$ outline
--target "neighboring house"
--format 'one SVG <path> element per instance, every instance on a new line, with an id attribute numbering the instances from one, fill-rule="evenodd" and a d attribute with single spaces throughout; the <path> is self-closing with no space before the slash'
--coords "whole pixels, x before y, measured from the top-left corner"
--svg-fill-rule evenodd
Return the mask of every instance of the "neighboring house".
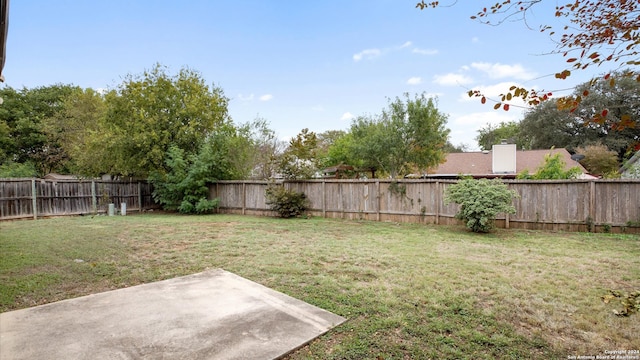
<path id="1" fill-rule="evenodd" d="M 494 145 L 493 151 L 450 153 L 446 156 L 446 161 L 428 173 L 425 177 L 432 178 L 456 178 L 460 175 L 469 176 L 476 178 L 514 178 L 526 169 L 531 174 L 535 173 L 538 168 L 544 164 L 545 156 L 549 154 L 553 155 L 560 154 L 565 163 L 566 170 L 577 166 L 582 172 L 581 179 L 595 179 L 596 177 L 589 175 L 584 167 L 571 158 L 571 154 L 565 149 L 535 150 L 524 150 L 518 151 L 515 144 Z"/>
<path id="2" fill-rule="evenodd" d="M 322 178 L 345 179 L 349 178 L 353 178 L 358 174 L 356 174 L 353 166 L 342 164 L 340 164 L 335 166 L 323 169 L 322 172 Z"/>
<path id="3" fill-rule="evenodd" d="M 620 170 L 621 178 L 626 179 L 640 179 L 640 151 L 637 151 L 623 166 Z"/>
<path id="4" fill-rule="evenodd" d="M 63 175 L 54 173 L 50 173 L 46 175 L 45 174 L 44 179 L 49 180 L 78 180 L 78 176 L 74 175 Z"/>

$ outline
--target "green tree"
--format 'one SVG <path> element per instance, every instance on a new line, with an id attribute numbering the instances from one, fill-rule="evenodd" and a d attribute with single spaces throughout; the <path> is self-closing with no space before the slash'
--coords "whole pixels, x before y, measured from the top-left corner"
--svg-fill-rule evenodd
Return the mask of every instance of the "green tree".
<path id="1" fill-rule="evenodd" d="M 230 123 L 227 111 L 227 100 L 221 88 L 206 85 L 200 74 L 193 70 L 184 67 L 174 76 L 168 74 L 166 68 L 156 64 L 156 67 L 137 76 L 128 75 L 119 87 L 106 95 L 106 115 L 100 125 L 100 136 L 91 136 L 89 148 L 102 148 L 102 158 L 94 160 L 101 165 L 102 170 L 121 175 L 145 177 L 154 171 L 167 171 L 165 159 L 168 149 L 172 146 L 182 149 L 187 157 L 197 153 L 209 134 L 216 128 Z"/>
<path id="2" fill-rule="evenodd" d="M 502 140 L 506 140 L 510 143 L 515 143 L 518 149 L 529 149 L 529 145 L 523 134 L 521 135 L 520 124 L 514 121 L 502 122 L 498 125 L 488 124 L 484 127 L 478 130 L 478 135 L 475 139 L 482 150 L 491 150 L 494 144 L 500 144 Z"/>
<path id="3" fill-rule="evenodd" d="M 256 118 L 251 122 L 238 126 L 239 140 L 246 148 L 245 162 L 243 166 L 244 170 L 244 174 L 242 178 L 263 179 L 270 179 L 278 170 L 278 158 L 283 152 L 286 144 L 278 139 L 274 131 L 270 129 L 267 120 L 260 118 Z"/>
<path id="4" fill-rule="evenodd" d="M 183 149 L 175 145 L 170 146 L 165 157 L 165 169 L 153 171 L 149 177 L 154 186 L 154 198 L 158 203 L 162 204 L 164 209 L 173 211 L 177 210 L 183 213 L 207 213 L 217 206 L 217 200 L 209 200 L 209 185 L 220 180 L 238 179 L 243 177 L 245 170 L 234 155 L 237 155 L 238 136 L 237 131 L 233 126 L 228 125 L 220 127 L 211 133 L 204 142 L 197 153 L 189 154 Z"/>
<path id="5" fill-rule="evenodd" d="M 45 128 L 47 123 L 61 109 L 64 99 L 77 88 L 70 85 L 57 84 L 49 86 L 27 89 L 16 90 L 10 87 L 6 87 L 0 90 L 0 96 L 5 101 L 0 108 L 0 162 L 11 162 L 17 164 L 31 163 L 35 167 L 37 174 L 41 176 L 53 171 L 60 171 L 62 162 L 66 159 L 61 149 L 61 144 L 47 135 Z"/>
<path id="6" fill-rule="evenodd" d="M 539 0 L 525 0 L 519 1 L 503 0 L 496 3 L 490 2 L 484 6 L 479 2 L 480 11 L 470 18 L 486 24 L 498 25 L 506 21 L 521 21 L 530 29 L 534 18 L 527 17 L 536 9 L 554 15 L 559 25 L 556 30 L 549 24 L 539 24 L 540 31 L 549 35 L 557 47 L 549 53 L 561 54 L 565 58 L 569 68 L 555 73 L 556 79 L 565 79 L 571 76 L 571 71 L 582 71 L 590 66 L 601 66 L 608 63 L 614 69 L 628 66 L 633 69 L 640 64 L 640 52 L 636 49 L 640 42 L 640 2 L 623 0 L 576 0 L 565 5 L 560 5 Z M 497 99 L 493 99 L 496 103 L 493 108 L 509 110 L 509 102 L 516 98 L 526 101 L 531 105 L 536 105 L 551 98 L 552 94 L 544 90 L 523 88 L 518 86 L 512 86 Z M 589 91 L 577 95 L 561 97 L 556 101 L 558 107 L 562 109 L 575 110 L 580 103 L 589 96 Z M 609 111 L 605 108 L 598 108 L 595 115 L 590 121 L 601 124 L 607 122 Z M 626 127 L 637 127 L 638 119 L 631 114 L 622 114 L 619 124 Z M 415 7 L 422 9 L 441 6 L 440 1 L 426 2 L 422 0 Z M 640 82 L 640 74 L 636 69 L 623 73 L 624 77 Z M 479 90 L 470 90 L 469 96 L 479 97 L 482 103 L 487 103 L 487 98 Z M 612 85 L 616 82 L 610 80 L 611 73 L 607 73 L 602 77 Z"/>
<path id="7" fill-rule="evenodd" d="M 319 159 L 318 155 L 319 145 L 319 141 L 316 134 L 305 127 L 296 137 L 291 139 L 288 147 L 282 155 L 280 159 L 280 164 L 279 168 L 285 179 L 308 179 L 313 177 L 319 169 Z"/>
<path id="8" fill-rule="evenodd" d="M 363 168 L 363 161 L 355 157 L 355 153 L 354 146 L 355 146 L 353 133 L 351 131 L 345 132 L 340 136 L 334 139 L 331 144 L 327 149 L 323 167 L 328 167 L 343 164 L 350 165 L 357 169 Z"/>
<path id="9" fill-rule="evenodd" d="M 443 147 L 443 151 L 446 153 L 460 153 L 464 152 L 468 150 L 468 145 L 463 143 L 458 144 L 457 146 L 453 144 L 449 141 L 447 141 Z"/>
<path id="10" fill-rule="evenodd" d="M 542 180 L 576 179 L 582 172 L 578 166 L 566 170 L 566 164 L 559 153 L 554 155 L 549 154 L 545 155 L 544 163 L 537 169 L 534 174 L 530 174 L 527 169 L 517 175 L 517 179 Z"/>
<path id="11" fill-rule="evenodd" d="M 520 133 L 525 134 L 532 149 L 547 149 L 553 147 L 564 147 L 573 152 L 577 147 L 600 143 L 615 151 L 621 159 L 640 142 L 640 127 L 636 128 L 621 123 L 625 114 L 631 114 L 640 118 L 640 83 L 623 76 L 616 76 L 617 72 L 611 79 L 617 80 L 613 86 L 607 82 L 599 81 L 594 84 L 586 83 L 578 86 L 574 94 L 579 96 L 585 92 L 591 91 L 588 97 L 581 101 L 575 111 L 561 110 L 553 102 L 546 102 L 535 107 L 526 113 L 520 124 Z M 608 121 L 601 123 L 590 121 L 596 114 L 596 109 L 608 109 Z"/>
<path id="12" fill-rule="evenodd" d="M 515 207 L 512 205 L 513 199 L 517 194 L 514 190 L 510 190 L 498 179 L 491 180 L 483 179 L 478 180 L 472 179 L 463 179 L 457 183 L 447 186 L 444 199 L 445 204 L 454 203 L 461 205 L 455 218 L 464 221 L 465 225 L 474 232 L 488 232 L 493 228 L 496 216 L 500 213 L 515 213 Z"/>
<path id="13" fill-rule="evenodd" d="M 104 96 L 90 88 L 84 89 L 76 88 L 63 100 L 60 110 L 46 122 L 45 131 L 47 137 L 60 146 L 61 164 L 68 173 L 99 175 L 99 164 L 95 159 L 109 155 L 95 156 L 101 152 L 100 148 L 89 149 L 89 140 L 92 136 L 99 139 L 102 135 L 99 122 L 104 121 L 105 111 L 105 105 Z"/>
<path id="14" fill-rule="evenodd" d="M 398 98 L 389 101 L 388 107 L 377 117 L 359 117 L 354 120 L 350 129 L 353 139 L 351 150 L 354 158 L 359 159 L 364 167 L 383 171 L 394 178 L 416 170 L 420 171 L 438 164 L 444 160 L 444 147 L 447 142 L 449 131 L 446 127 L 447 116 L 438 111 L 435 100 L 427 97 L 424 93 L 411 98 L 408 94 L 404 94 L 404 99 Z"/>

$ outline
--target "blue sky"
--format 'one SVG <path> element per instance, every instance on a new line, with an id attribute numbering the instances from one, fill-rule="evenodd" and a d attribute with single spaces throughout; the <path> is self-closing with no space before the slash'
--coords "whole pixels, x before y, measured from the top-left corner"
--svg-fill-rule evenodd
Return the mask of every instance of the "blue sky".
<path id="1" fill-rule="evenodd" d="M 560 55 L 542 55 L 554 49 L 554 42 L 536 30 L 538 25 L 553 23 L 553 2 L 539 5 L 528 19 L 533 29 L 527 29 L 522 22 L 509 22 L 499 26 L 486 26 L 468 18 L 482 8 L 480 1 L 461 1 L 452 7 L 420 11 L 414 7 L 417 0 L 335 0 L 315 1 L 271 0 L 200 0 L 169 1 L 165 0 L 17 0 L 11 2 L 4 85 L 16 88 L 41 86 L 61 83 L 101 89 L 115 88 L 127 74 L 139 74 L 159 63 L 168 67 L 173 75 L 185 66 L 199 71 L 208 83 L 221 87 L 230 101 L 230 115 L 236 123 L 245 123 L 259 117 L 266 119 L 281 139 L 287 140 L 304 128 L 317 132 L 347 129 L 353 116 L 381 113 L 389 98 L 424 92 L 438 98 L 438 109 L 449 116 L 452 144 L 464 143 L 477 150 L 476 130 L 488 123 L 521 119 L 523 110 L 512 107 L 510 112 L 496 111 L 465 94 L 470 89 L 482 89 L 491 95 L 497 95 L 513 84 L 550 90 L 565 89 L 587 80 L 596 73 L 585 73 L 563 81 L 555 80 L 552 74 L 566 67 Z"/>

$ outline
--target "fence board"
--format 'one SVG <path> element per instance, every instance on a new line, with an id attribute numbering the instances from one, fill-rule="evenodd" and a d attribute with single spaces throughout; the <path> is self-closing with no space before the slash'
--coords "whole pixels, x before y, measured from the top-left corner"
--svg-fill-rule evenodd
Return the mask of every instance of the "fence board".
<path id="1" fill-rule="evenodd" d="M 121 203 L 126 203 L 128 211 L 137 211 L 159 207 L 153 200 L 152 193 L 152 185 L 146 182 L 130 182 L 91 180 L 55 180 L 33 179 L 0 179 L 0 220 L 24 218 L 43 216 L 52 216 L 86 214 L 97 212 L 106 212 L 109 203 L 114 203 L 119 208 Z M 33 191 L 35 187 L 35 202 Z"/>
<path id="2" fill-rule="evenodd" d="M 499 215 L 496 224 L 500 227 L 576 231 L 588 231 L 591 222 L 602 229 L 605 224 L 625 230 L 628 221 L 640 222 L 640 180 L 573 180 L 541 181 L 509 180 L 504 182 L 520 196 L 513 201 L 517 212 L 508 216 Z M 310 212 L 318 216 L 405 222 L 431 222 L 439 224 L 449 224 L 460 223 L 454 218 L 460 206 L 456 204 L 444 205 L 444 193 L 456 180 L 332 180 L 285 181 L 286 187 L 306 194 L 310 204 Z M 242 208 L 242 202 L 256 214 L 272 214 L 264 200 L 264 192 L 269 182 L 224 181 L 211 186 L 211 198 L 220 198 L 220 212 L 229 212 Z"/>

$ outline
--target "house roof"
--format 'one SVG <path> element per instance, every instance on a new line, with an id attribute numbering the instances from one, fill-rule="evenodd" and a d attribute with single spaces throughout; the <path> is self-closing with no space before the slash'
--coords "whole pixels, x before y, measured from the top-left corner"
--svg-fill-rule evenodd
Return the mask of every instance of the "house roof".
<path id="1" fill-rule="evenodd" d="M 51 180 L 77 180 L 78 178 L 78 176 L 74 175 L 63 175 L 55 173 L 50 173 L 46 175 L 45 174 L 44 179 Z"/>
<path id="2" fill-rule="evenodd" d="M 446 161 L 433 170 L 429 171 L 429 176 L 456 176 L 461 174 L 475 176 L 495 176 L 504 174 L 494 174 L 492 170 L 492 151 L 486 151 L 482 152 L 474 152 L 452 153 L 447 154 Z M 544 162 L 546 154 L 560 154 L 565 163 L 565 171 L 577 165 L 584 174 L 587 173 L 586 169 L 576 161 L 572 159 L 570 153 L 564 148 L 558 149 L 516 151 L 516 173 L 520 173 L 526 169 L 533 174 Z"/>

